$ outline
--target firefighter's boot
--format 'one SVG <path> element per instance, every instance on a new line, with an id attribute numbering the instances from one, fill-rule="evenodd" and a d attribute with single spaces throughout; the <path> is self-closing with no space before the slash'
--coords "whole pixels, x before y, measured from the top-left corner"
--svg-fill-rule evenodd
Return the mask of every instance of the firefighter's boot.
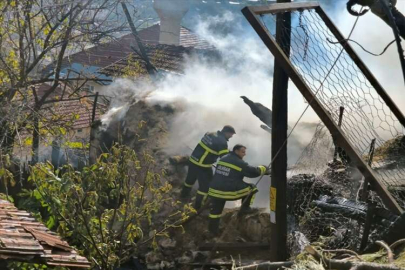
<path id="1" fill-rule="evenodd" d="M 206 204 L 208 194 L 200 191 L 201 190 L 197 191 L 195 202 L 195 206 L 193 207 L 197 210 L 200 210 L 202 206 Z"/>
<path id="2" fill-rule="evenodd" d="M 191 188 L 189 187 L 183 186 L 183 188 L 180 194 L 180 199 L 183 201 L 185 201 L 189 199 L 191 191 Z"/>
<path id="3" fill-rule="evenodd" d="M 218 236 L 219 234 L 220 218 L 209 218 L 209 229 L 210 233 L 214 235 L 214 236 Z"/>

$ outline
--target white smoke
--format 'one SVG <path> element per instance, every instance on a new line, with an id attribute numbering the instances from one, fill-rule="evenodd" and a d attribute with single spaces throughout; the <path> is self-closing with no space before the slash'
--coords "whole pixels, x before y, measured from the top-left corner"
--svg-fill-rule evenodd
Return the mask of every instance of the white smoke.
<path id="1" fill-rule="evenodd" d="M 197 28 L 197 32 L 203 39 L 207 40 L 217 48 L 223 61 L 215 65 L 191 58 L 186 65 L 185 74 L 181 76 L 169 75 L 164 81 L 160 83 L 157 90 L 149 98 L 151 102 L 181 102 L 184 110 L 171 122 L 170 138 L 167 151 L 171 153 L 189 154 L 206 131 L 220 130 L 224 124 L 234 125 L 237 133 L 229 142 L 230 149 L 235 143 L 242 143 L 248 147 L 248 153 L 245 159 L 252 165 L 269 164 L 271 157 L 271 136 L 259 127 L 261 123 L 251 112 L 248 106 L 239 97 L 243 95 L 270 108 L 272 100 L 272 73 L 274 58 L 261 41 L 253 30 L 246 32 L 238 15 L 226 11 L 223 15 L 200 19 Z M 386 54 L 380 57 L 374 57 L 367 54 L 357 47 L 353 45 L 376 76 L 399 104 L 404 104 L 403 85 L 402 75 L 395 46 L 391 47 Z M 371 50 L 377 52 L 393 39 L 392 33 L 388 26 L 373 14 L 370 13 L 360 19 L 352 37 Z M 298 157 L 302 150 L 302 146 L 309 142 L 314 130 L 307 125 L 300 125 L 293 133 L 301 144 L 289 144 L 289 164 L 293 164 Z M 290 83 L 289 94 L 289 113 L 290 127 L 294 124 L 307 105 L 294 85 Z M 346 36 L 350 31 L 355 19 L 347 13 L 344 1 L 338 1 L 339 7 L 332 12 L 327 12 Z M 255 205 L 268 207 L 268 188 L 271 180 L 267 177 L 259 185 L 259 192 Z M 318 118 L 310 108 L 301 122 L 317 122 Z M 402 2 L 397 7 L 401 12 L 405 12 L 405 6 Z"/>
<path id="2" fill-rule="evenodd" d="M 243 95 L 270 108 L 272 100 L 272 70 L 274 58 L 257 37 L 251 33 L 244 34 L 240 20 L 233 14 L 229 12 L 222 15 L 201 20 L 197 28 L 197 33 L 216 47 L 221 55 L 222 61 L 214 65 L 210 62 L 205 62 L 200 59 L 191 59 L 187 62 L 184 76 L 169 75 L 158 86 L 156 91 L 147 99 L 151 102 L 175 102 L 182 103 L 183 109 L 173 120 L 170 124 L 170 135 L 167 152 L 171 154 L 190 154 L 192 150 L 206 132 L 219 130 L 228 123 L 236 128 L 236 135 L 230 139 L 228 145 L 231 150 L 235 144 L 240 143 L 247 146 L 247 155 L 244 160 L 253 165 L 269 165 L 271 158 L 271 137 L 269 133 L 260 128 L 261 122 L 250 110 L 240 97 Z M 303 147 L 312 137 L 312 130 L 308 130 L 303 127 L 297 129 L 302 145 L 296 143 L 289 148 L 289 163 L 293 164 L 301 152 Z M 267 175 L 258 186 L 261 191 L 257 196 L 255 206 L 268 207 L 268 192 L 270 184 L 270 179 Z M 295 121 L 305 106 L 302 98 L 294 93 L 292 100 L 295 104 L 292 112 Z M 224 25 L 231 25 L 231 32 L 223 28 Z M 255 183 L 257 179 L 244 179 L 249 182 Z M 302 109 L 298 108 L 297 104 L 301 104 Z"/>
<path id="3" fill-rule="evenodd" d="M 174 100 L 180 98 L 185 102 L 185 110 L 176 117 L 172 124 L 170 150 L 177 151 L 184 148 L 184 143 L 192 149 L 205 132 L 221 129 L 223 125 L 229 124 L 235 127 L 237 134 L 229 142 L 230 147 L 237 143 L 242 143 L 248 147 L 248 154 L 246 159 L 253 164 L 269 164 L 271 151 L 270 142 L 270 134 L 260 128 L 261 121 L 251 113 L 250 109 L 239 96 L 244 95 L 254 101 L 271 108 L 272 82 L 272 69 L 274 58 L 258 38 L 250 33 L 244 33 L 241 21 L 229 11 L 220 16 L 202 19 L 197 27 L 197 34 L 215 46 L 220 53 L 222 61 L 213 66 L 211 62 L 206 63 L 200 60 L 193 59 L 188 62 L 183 76 L 169 75 L 159 86 L 157 91 L 151 96 L 151 100 Z M 230 25 L 232 30 L 224 29 L 224 25 Z M 295 157 L 291 156 L 292 163 Z M 304 99 L 300 98 L 301 104 Z"/>
<path id="4" fill-rule="evenodd" d="M 236 128 L 236 134 L 229 142 L 229 149 L 238 142 L 248 146 L 246 161 L 253 165 L 269 165 L 271 157 L 271 135 L 260 128 L 261 122 L 251 112 L 249 108 L 239 97 L 243 95 L 270 108 L 272 101 L 272 73 L 274 58 L 251 28 L 247 33 L 238 14 L 226 12 L 220 16 L 200 19 L 195 32 L 217 48 L 222 60 L 218 64 L 193 58 L 186 61 L 184 75 L 169 75 L 157 85 L 153 93 L 144 85 L 133 85 L 125 80 L 119 80 L 117 89 L 121 89 L 121 102 L 129 100 L 125 93 L 132 92 L 147 98 L 150 103 L 176 103 L 181 109 L 170 124 L 170 137 L 166 151 L 170 154 L 190 154 L 205 132 L 218 130 L 228 123 Z M 404 104 L 402 75 L 395 46 L 391 47 L 386 54 L 380 57 L 369 56 L 353 45 L 377 77 L 399 104 Z M 391 30 L 377 17 L 370 13 L 361 17 L 352 37 L 371 50 L 377 52 L 393 39 Z M 300 154 L 304 145 L 311 140 L 314 125 L 300 125 L 293 133 L 300 143 L 289 144 L 289 164 L 293 164 Z M 307 105 L 295 86 L 290 83 L 289 94 L 289 125 L 292 127 Z M 347 36 L 356 18 L 350 16 L 345 9 L 344 0 L 333 13 L 327 11 L 343 34 Z M 258 187 L 260 191 L 256 205 L 268 207 L 268 188 L 270 180 L 267 176 Z M 301 123 L 319 121 L 311 108 L 305 115 Z M 397 7 L 400 11 L 405 12 L 403 4 L 399 3 Z"/>

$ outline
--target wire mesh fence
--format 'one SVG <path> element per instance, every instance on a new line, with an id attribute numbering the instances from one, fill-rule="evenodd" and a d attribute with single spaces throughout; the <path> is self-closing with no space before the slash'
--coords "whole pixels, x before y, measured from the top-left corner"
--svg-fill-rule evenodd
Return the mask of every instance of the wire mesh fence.
<path id="1" fill-rule="evenodd" d="M 338 123 L 339 117 L 339 108 L 344 106 L 344 113 L 341 127 L 357 152 L 367 161 L 371 142 L 375 139 L 375 154 L 370 166 L 378 173 L 380 179 L 389 189 L 401 206 L 405 206 L 405 196 L 401 190 L 405 185 L 405 170 L 402 165 L 405 161 L 404 153 L 405 153 L 403 136 L 404 128 L 350 56 L 343 48 L 318 14 L 313 10 L 291 11 L 291 46 L 290 61 L 323 105 L 329 112 L 334 120 Z M 276 15 L 261 15 L 267 19 L 261 21 L 268 26 L 270 34 L 275 35 L 271 26 L 275 25 Z M 283 47 L 286 39 L 279 44 Z"/>
<path id="2" fill-rule="evenodd" d="M 367 205 L 359 199 L 361 195 L 363 177 L 357 169 L 343 162 L 339 152 L 335 145 L 329 132 L 323 124 L 319 124 L 311 141 L 301 155 L 296 164 L 289 173 L 293 176 L 288 180 L 288 195 L 289 213 L 294 220 L 292 224 L 296 225 L 291 229 L 301 231 L 311 242 L 321 241 L 324 246 L 332 249 L 341 248 L 358 249 L 360 244 L 367 212 Z M 384 230 L 385 222 L 382 218 L 376 218 L 373 233 L 378 238 Z M 372 190 L 368 197 L 368 201 L 379 207 L 384 208 L 382 201 Z M 338 151 L 337 158 L 334 159 L 335 151 Z"/>
<path id="3" fill-rule="evenodd" d="M 405 145 L 404 128 L 370 82 L 336 38 L 320 16 L 315 10 L 290 11 L 291 19 L 290 61 L 302 78 L 324 107 L 328 110 L 337 125 L 341 116 L 341 127 L 344 133 L 359 155 L 368 163 L 402 208 L 405 208 Z M 323 244 L 331 248 L 358 248 L 367 210 L 366 204 L 359 201 L 364 188 L 364 177 L 354 166 L 344 149 L 337 147 L 332 136 L 323 124 L 319 124 L 313 138 L 290 173 L 289 186 L 289 211 L 296 220 L 295 225 L 312 241 L 318 241 L 322 235 Z M 261 20 L 271 35 L 275 38 L 276 14 L 261 15 Z M 371 191 L 363 199 L 382 208 L 385 206 L 375 192 Z M 386 220 L 380 219 L 375 222 L 374 235 L 383 230 Z M 331 207 L 330 203 L 342 206 L 340 210 L 324 211 L 326 207 Z M 278 43 L 283 48 L 289 41 L 283 40 Z M 340 211 L 345 207 L 353 209 L 349 212 Z M 284 28 L 282 32 L 287 33 L 288 29 Z M 342 117 L 341 106 L 344 112 Z"/>

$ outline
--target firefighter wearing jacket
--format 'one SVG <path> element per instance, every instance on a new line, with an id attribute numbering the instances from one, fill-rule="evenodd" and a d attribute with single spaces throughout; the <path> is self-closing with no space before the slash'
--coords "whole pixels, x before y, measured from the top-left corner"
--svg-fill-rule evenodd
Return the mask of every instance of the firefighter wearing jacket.
<path id="1" fill-rule="evenodd" d="M 231 126 L 227 125 L 220 131 L 206 133 L 199 143 L 197 145 L 191 155 L 189 161 L 188 173 L 181 193 L 181 198 L 186 199 L 190 194 L 191 190 L 197 179 L 199 186 L 197 193 L 194 207 L 198 210 L 205 201 L 208 195 L 209 183 L 211 182 L 213 174 L 212 165 L 219 159 L 217 158 L 229 153 L 227 142 L 235 133 L 235 129 Z"/>
<path id="2" fill-rule="evenodd" d="M 265 166 L 252 167 L 242 159 L 246 154 L 246 147 L 242 145 L 238 144 L 234 146 L 233 151 L 222 158 L 220 160 L 217 164 L 216 170 L 208 192 L 211 203 L 211 210 L 209 216 L 209 231 L 216 235 L 219 231 L 220 218 L 225 205 L 226 201 L 230 201 L 242 199 L 242 207 L 241 211 L 246 211 L 250 209 L 250 205 L 253 203 L 254 195 L 257 191 L 256 187 L 243 181 L 244 177 L 254 178 L 265 174 L 269 174 Z M 248 200 L 245 204 L 245 200 Z"/>

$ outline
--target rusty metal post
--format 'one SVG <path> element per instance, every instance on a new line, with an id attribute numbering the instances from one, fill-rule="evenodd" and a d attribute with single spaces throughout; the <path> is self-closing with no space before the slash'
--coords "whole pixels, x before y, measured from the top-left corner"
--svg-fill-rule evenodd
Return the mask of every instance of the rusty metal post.
<path id="1" fill-rule="evenodd" d="M 340 106 L 339 115 L 338 126 L 341 127 L 343 118 L 344 108 L 343 106 Z M 333 159 L 334 163 L 337 159 L 338 153 L 339 152 L 339 148 L 336 144 L 335 147 L 335 149 Z"/>
<path id="2" fill-rule="evenodd" d="M 366 218 L 364 225 L 363 233 L 361 241 L 360 249 L 359 249 L 361 253 L 365 248 L 366 248 L 372 224 L 372 222 L 374 215 L 375 206 L 373 203 L 369 203 L 368 206 Z"/>
<path id="3" fill-rule="evenodd" d="M 95 121 L 95 119 L 97 111 L 97 105 L 99 92 L 96 92 L 93 105 L 91 123 L 90 133 L 89 146 L 89 160 L 88 165 L 91 165 L 95 163 L 97 159 L 98 153 L 98 147 L 95 142 L 96 140 L 96 134 L 98 129 L 101 124 L 101 122 L 99 121 Z"/>
<path id="4" fill-rule="evenodd" d="M 273 261 L 284 261 L 288 259 L 287 250 L 287 164 L 287 149 L 288 109 L 288 84 L 289 76 L 275 59 L 274 69 L 272 111 L 273 113 L 272 126 L 272 151 L 271 149 L 273 163 L 271 167 L 270 209 L 271 223 L 271 240 L 270 259 Z M 277 42 L 288 57 L 290 52 L 291 26 L 291 13 L 287 12 L 285 13 L 277 14 L 276 31 Z M 292 2 L 289 0 L 277 0 L 277 3 Z"/>
<path id="5" fill-rule="evenodd" d="M 363 188 L 361 194 L 361 200 L 366 202 L 368 198 L 369 184 L 369 180 L 366 178 L 364 178 L 363 184 Z M 375 149 L 375 144 L 376 140 L 375 138 L 371 141 L 369 153 L 368 165 L 371 167 L 373 160 L 374 153 Z"/>

